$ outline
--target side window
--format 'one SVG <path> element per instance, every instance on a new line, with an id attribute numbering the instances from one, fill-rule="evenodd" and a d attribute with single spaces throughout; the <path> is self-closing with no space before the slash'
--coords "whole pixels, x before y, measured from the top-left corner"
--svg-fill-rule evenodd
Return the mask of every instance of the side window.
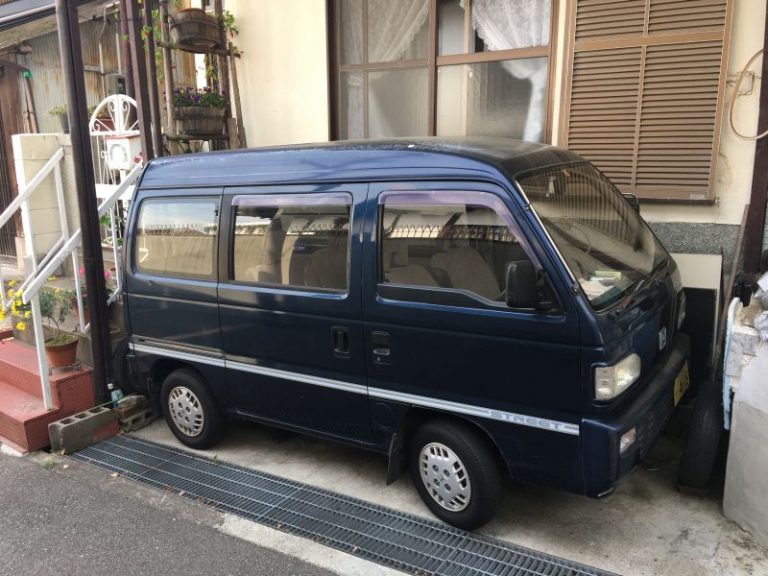
<path id="1" fill-rule="evenodd" d="M 410 286 L 449 288 L 470 292 L 487 300 L 503 302 L 506 266 L 510 262 L 529 259 L 519 242 L 511 216 L 503 205 L 496 197 L 486 193 L 447 193 L 422 194 L 424 193 L 384 195 L 380 212 L 380 282 Z"/>
<path id="2" fill-rule="evenodd" d="M 151 274 L 182 277 L 211 278 L 215 275 L 214 262 L 218 225 L 218 201 L 212 198 L 194 199 L 146 199 L 141 205 L 135 241 L 134 262 L 138 271 Z"/>
<path id="3" fill-rule="evenodd" d="M 235 219 L 232 262 L 234 280 L 240 282 L 341 291 L 348 290 L 349 264 L 349 237 L 351 197 L 345 194 L 295 194 L 280 196 L 275 195 L 239 196 L 233 199 Z"/>

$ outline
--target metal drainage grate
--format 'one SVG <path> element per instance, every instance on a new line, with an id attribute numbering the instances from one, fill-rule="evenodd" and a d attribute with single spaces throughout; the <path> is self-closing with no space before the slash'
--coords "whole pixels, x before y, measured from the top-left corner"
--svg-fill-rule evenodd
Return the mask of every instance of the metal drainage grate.
<path id="1" fill-rule="evenodd" d="M 251 469 L 213 460 L 130 436 L 118 436 L 85 449 L 71 457 L 120 473 L 127 478 L 173 491 L 216 508 L 283 531 L 302 536 L 337 549 L 414 575 L 479 576 L 607 576 L 611 573 L 476 534 L 466 532 L 447 525 Z"/>

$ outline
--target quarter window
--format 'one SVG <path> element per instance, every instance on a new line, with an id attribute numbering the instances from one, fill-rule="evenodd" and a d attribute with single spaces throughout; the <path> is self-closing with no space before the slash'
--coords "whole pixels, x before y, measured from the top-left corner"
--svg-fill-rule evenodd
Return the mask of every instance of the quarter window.
<path id="1" fill-rule="evenodd" d="M 184 277 L 209 278 L 214 276 L 214 254 L 217 236 L 217 200 L 207 199 L 177 199 L 145 200 L 141 206 L 135 243 L 135 264 L 138 271 L 153 274 Z"/>
<path id="2" fill-rule="evenodd" d="M 233 275 L 235 281 L 250 283 L 342 291 L 348 290 L 349 264 L 349 235 L 351 199 L 347 194 L 299 195 L 281 196 L 267 195 L 238 197 L 234 199 L 235 218 L 233 252 Z"/>
<path id="3" fill-rule="evenodd" d="M 380 215 L 380 281 L 384 283 L 411 286 L 454 289 L 468 292 L 487 300 L 504 303 L 505 270 L 510 262 L 529 259 L 519 241 L 510 215 L 496 197 L 481 193 L 465 194 L 458 193 L 426 194 L 399 194 L 385 197 Z"/>

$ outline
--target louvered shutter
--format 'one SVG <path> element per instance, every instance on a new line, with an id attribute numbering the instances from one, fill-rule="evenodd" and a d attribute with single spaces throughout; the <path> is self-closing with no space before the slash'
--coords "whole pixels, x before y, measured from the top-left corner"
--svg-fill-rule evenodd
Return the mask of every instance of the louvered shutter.
<path id="1" fill-rule="evenodd" d="M 592 161 L 624 191 L 634 193 L 643 198 L 662 200 L 712 201 L 727 57 L 725 50 L 732 0 L 578 0 L 572 24 L 573 52 L 567 86 L 564 141 L 567 146 Z"/>

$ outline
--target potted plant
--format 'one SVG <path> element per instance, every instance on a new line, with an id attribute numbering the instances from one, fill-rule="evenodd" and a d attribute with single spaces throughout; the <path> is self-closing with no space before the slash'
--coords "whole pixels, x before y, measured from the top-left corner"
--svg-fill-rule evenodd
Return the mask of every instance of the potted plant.
<path id="1" fill-rule="evenodd" d="M 83 315 L 84 325 L 90 324 L 90 314 L 88 302 L 88 287 L 86 282 L 85 269 L 81 267 L 79 271 L 80 281 L 80 290 L 83 307 Z M 114 281 L 114 277 L 111 270 L 105 270 L 104 274 L 106 295 L 108 299 L 113 293 L 114 289 L 113 285 Z M 69 292 L 71 309 L 77 310 L 78 306 L 76 292 L 73 290 Z M 82 331 L 85 327 L 81 325 L 80 330 Z"/>
<path id="2" fill-rule="evenodd" d="M 66 134 L 69 133 L 69 125 L 66 105 L 59 105 L 49 110 L 49 114 L 53 116 L 57 116 L 59 120 L 62 132 Z"/>
<path id="3" fill-rule="evenodd" d="M 56 368 L 70 366 L 75 364 L 78 341 L 78 337 L 74 334 L 64 331 L 61 326 L 71 312 L 71 302 L 72 298 L 71 291 L 58 288 L 41 290 L 39 293 L 40 313 L 53 330 L 53 335 L 45 340 L 45 348 L 48 361 L 50 366 Z"/>
<path id="4" fill-rule="evenodd" d="M 208 87 L 200 88 L 183 87 L 175 89 L 173 95 L 178 133 L 186 135 L 219 135 L 223 132 L 225 116 L 225 101 L 224 96 Z"/>
<path id="5" fill-rule="evenodd" d="M 221 39 L 219 23 L 216 18 L 208 14 L 204 10 L 197 8 L 187 8 L 178 11 L 171 19 L 170 30 L 171 39 L 175 43 L 205 49 L 218 47 Z"/>
<path id="6" fill-rule="evenodd" d="M 8 309 L 11 315 L 11 326 L 14 339 L 33 345 L 35 342 L 33 330 L 28 330 L 28 322 L 31 317 L 31 305 L 22 303 L 21 294 L 15 288 L 17 281 L 11 280 L 6 283 L 6 295 L 10 301 L 10 306 Z M 6 316 L 6 311 L 0 308 L 0 321 L 4 320 Z"/>
<path id="7" fill-rule="evenodd" d="M 99 110 L 93 125 L 93 130 L 97 132 L 112 132 L 115 128 L 114 120 L 107 105 Z M 88 119 L 90 123 L 97 106 L 89 106 L 87 112 Z"/>

